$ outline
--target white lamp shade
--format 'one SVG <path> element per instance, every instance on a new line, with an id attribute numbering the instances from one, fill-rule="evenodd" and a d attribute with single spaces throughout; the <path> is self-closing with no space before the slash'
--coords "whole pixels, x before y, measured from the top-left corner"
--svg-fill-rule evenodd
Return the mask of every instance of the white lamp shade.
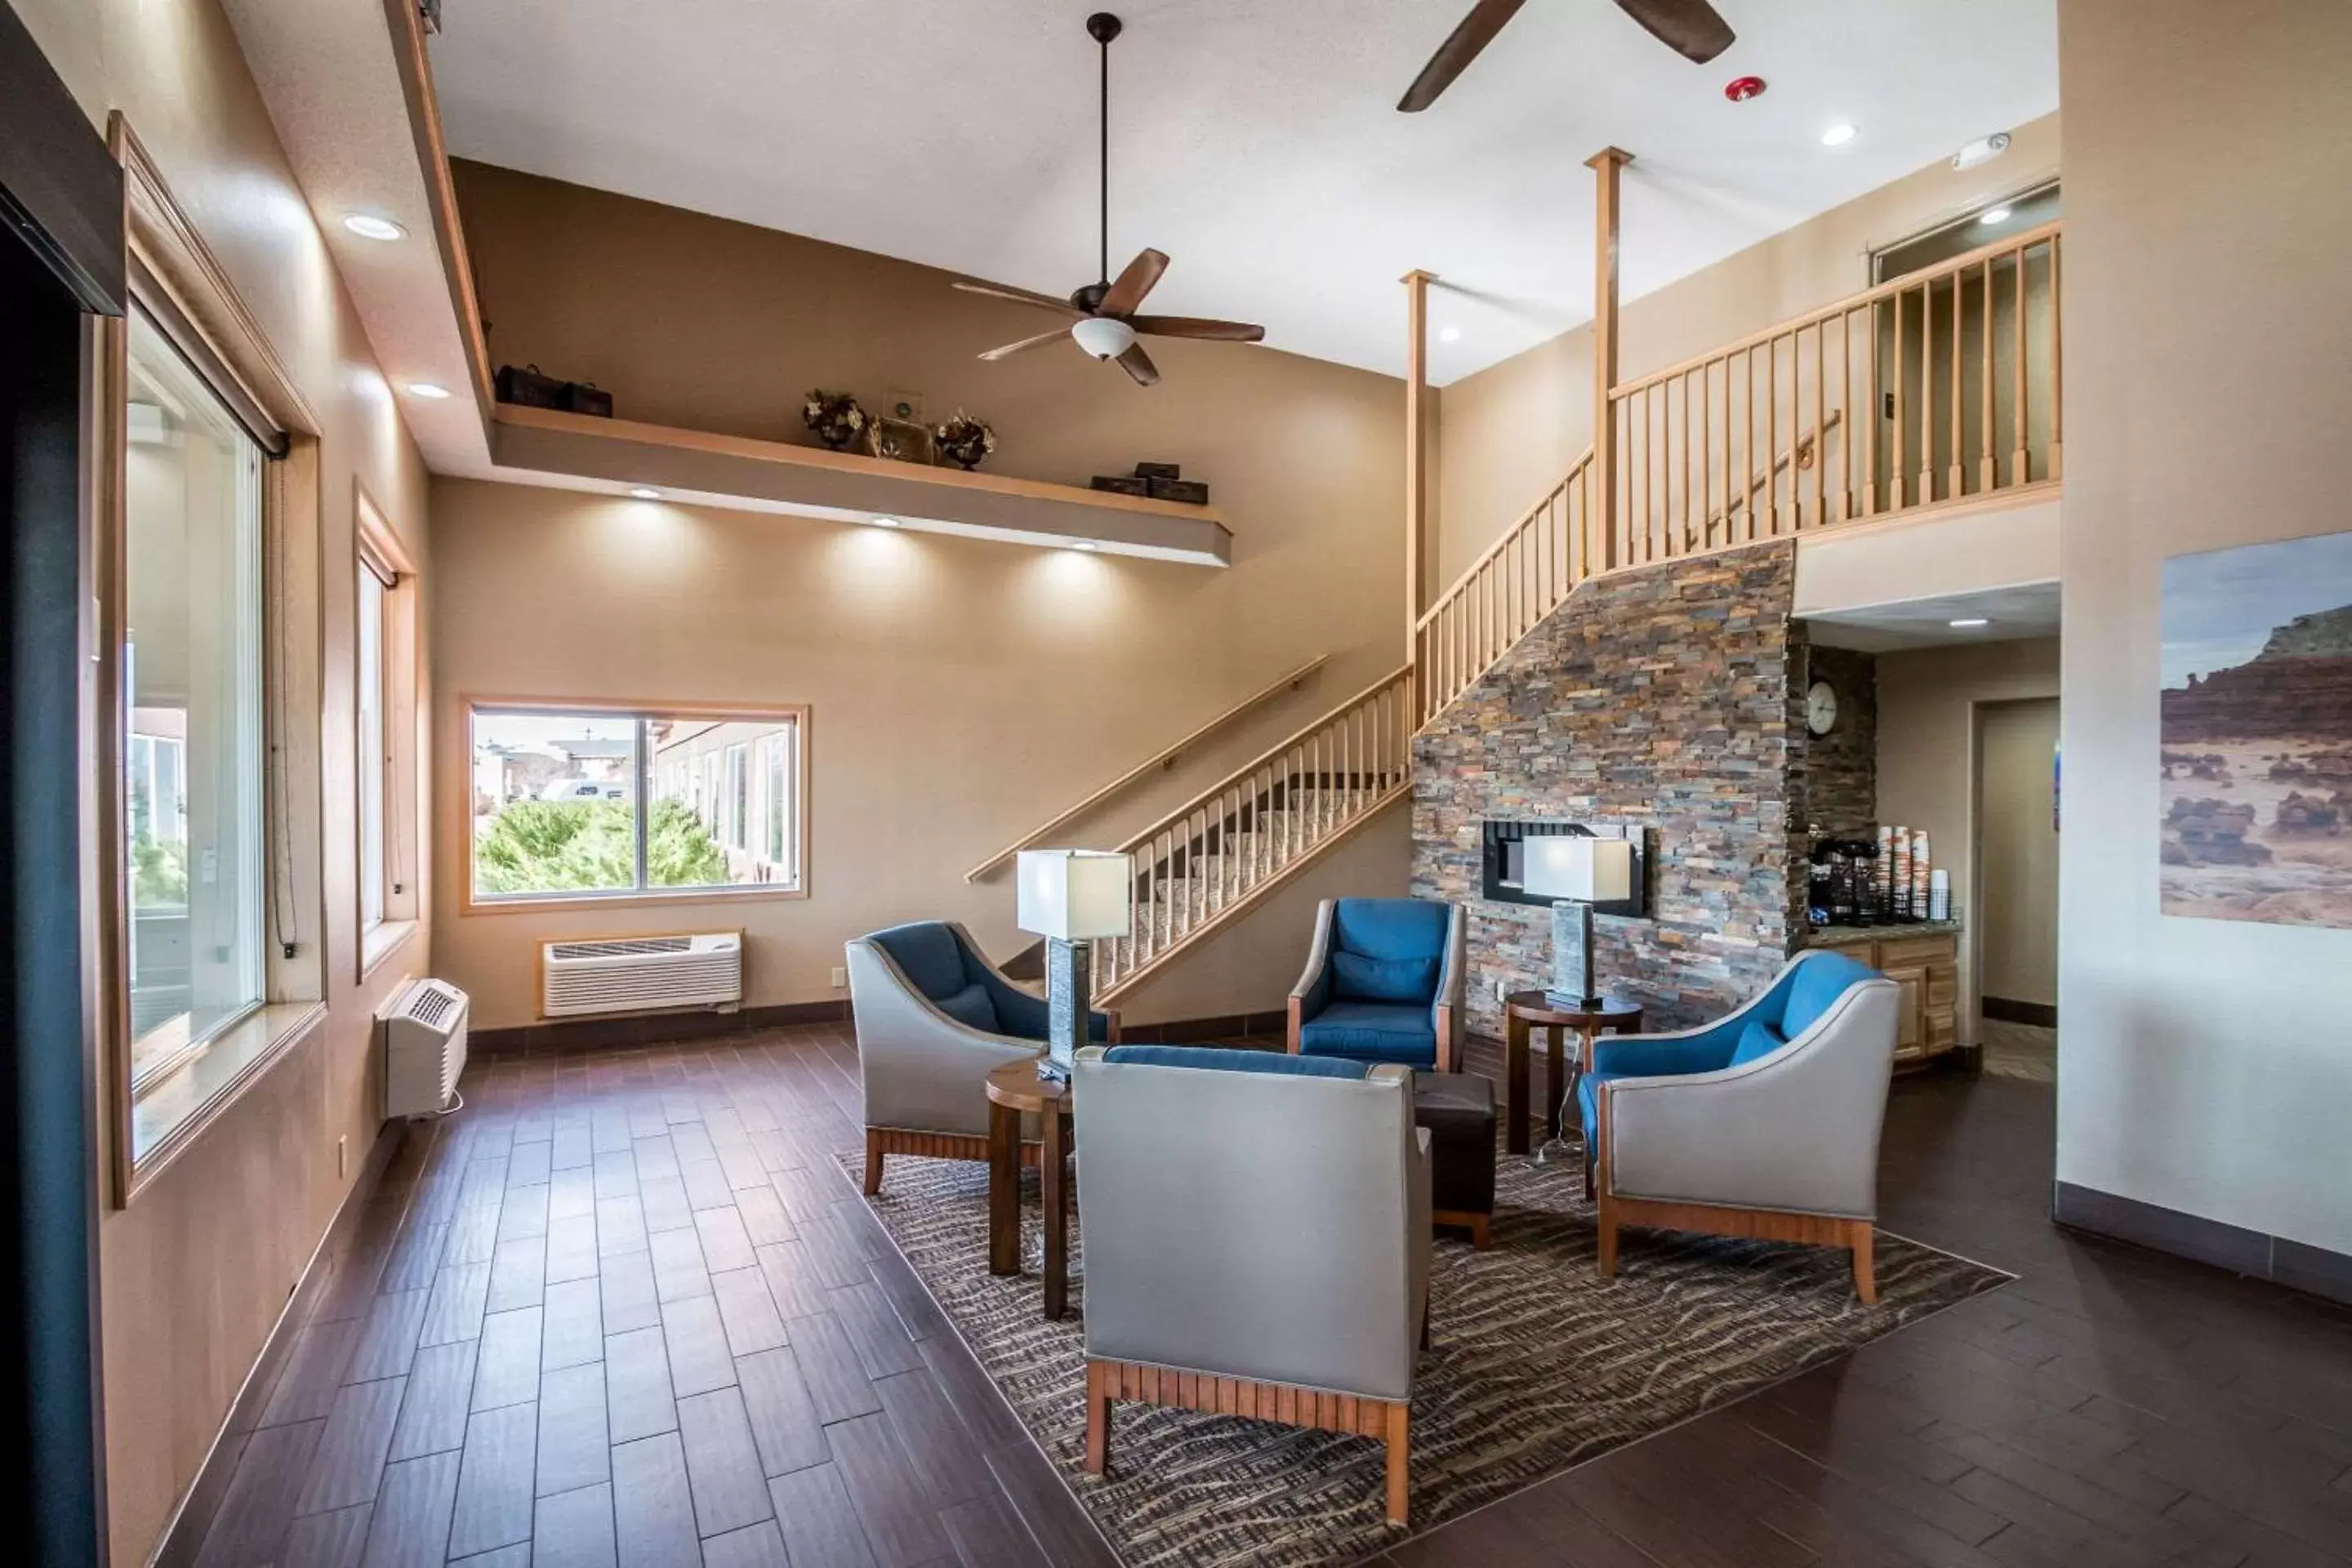
<path id="1" fill-rule="evenodd" d="M 1523 837 L 1522 888 L 1531 897 L 1593 903 L 1613 902 L 1632 898 L 1633 845 L 1629 839 L 1562 835 Z"/>
<path id="2" fill-rule="evenodd" d="M 1016 924 L 1023 930 L 1052 939 L 1074 942 L 1129 935 L 1132 858 L 1123 853 L 1066 849 L 1023 850 L 1018 854 Z"/>

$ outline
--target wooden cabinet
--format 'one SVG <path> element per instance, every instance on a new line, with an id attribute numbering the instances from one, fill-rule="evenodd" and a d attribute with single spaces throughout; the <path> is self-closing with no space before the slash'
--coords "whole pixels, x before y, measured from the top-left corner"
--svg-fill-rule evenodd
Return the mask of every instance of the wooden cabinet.
<path id="1" fill-rule="evenodd" d="M 1815 945 L 1832 945 L 1883 973 L 1901 988 L 1895 1058 L 1898 1068 L 1923 1063 L 1955 1048 L 1958 1044 L 1958 931 L 1906 932 L 1896 927 L 1881 935 L 1855 935 L 1832 944 L 1816 941 Z"/>

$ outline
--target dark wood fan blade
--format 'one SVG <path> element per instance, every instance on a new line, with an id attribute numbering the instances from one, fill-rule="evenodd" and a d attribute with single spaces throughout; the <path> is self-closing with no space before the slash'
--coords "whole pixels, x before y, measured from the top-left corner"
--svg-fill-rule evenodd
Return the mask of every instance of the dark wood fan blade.
<path id="1" fill-rule="evenodd" d="M 1431 58 L 1396 107 L 1402 112 L 1417 112 L 1428 108 L 1486 47 L 1518 11 L 1525 0 L 1479 0 Z"/>
<path id="2" fill-rule="evenodd" d="M 1066 300 L 1009 287 L 958 279 L 950 286 L 961 291 L 1054 310 L 1073 318 L 1084 314 Z"/>
<path id="3" fill-rule="evenodd" d="M 1139 385 L 1151 386 L 1160 381 L 1160 372 L 1139 342 L 1130 346 L 1117 357 L 1117 362 Z"/>
<path id="4" fill-rule="evenodd" d="M 1066 341 L 1070 335 L 1066 328 L 1055 330 L 997 347 L 978 355 L 982 361 L 999 361 L 1035 348 L 1057 342 Z"/>
<path id="5" fill-rule="evenodd" d="M 1156 249 L 1145 248 L 1133 258 L 1112 283 L 1097 308 L 1097 314 L 1124 318 L 1137 309 L 1170 265 L 1170 258 Z"/>
<path id="6" fill-rule="evenodd" d="M 1733 31 L 1707 0 L 1617 0 L 1620 8 L 1656 38 L 1695 63 L 1708 63 L 1727 49 L 1737 37 Z"/>
<path id="7" fill-rule="evenodd" d="M 1220 320 L 1174 316 L 1139 315 L 1128 318 L 1129 323 L 1139 332 L 1169 337 L 1254 342 L 1263 341 L 1265 330 L 1261 325 Z"/>

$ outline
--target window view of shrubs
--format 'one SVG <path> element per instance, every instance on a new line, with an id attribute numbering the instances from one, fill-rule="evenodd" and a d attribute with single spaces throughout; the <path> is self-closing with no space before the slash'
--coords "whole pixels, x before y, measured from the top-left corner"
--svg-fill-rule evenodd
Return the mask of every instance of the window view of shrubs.
<path id="1" fill-rule="evenodd" d="M 524 800 L 505 805 L 475 846 L 477 889 L 484 894 L 625 889 L 636 886 L 633 804 L 609 800 L 551 802 Z M 649 805 L 646 875 L 649 887 L 721 886 L 729 881 L 728 866 L 719 843 L 693 810 L 677 800 L 656 799 Z"/>

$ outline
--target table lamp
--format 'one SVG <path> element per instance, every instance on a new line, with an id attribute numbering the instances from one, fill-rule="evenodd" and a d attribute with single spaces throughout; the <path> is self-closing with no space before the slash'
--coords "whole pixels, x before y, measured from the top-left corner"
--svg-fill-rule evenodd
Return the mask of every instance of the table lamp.
<path id="1" fill-rule="evenodd" d="M 1016 923 L 1023 930 L 1045 937 L 1049 1049 L 1037 1067 L 1040 1078 L 1067 1079 L 1076 1049 L 1088 1040 L 1090 1011 L 1090 941 L 1130 935 L 1132 860 L 1124 853 L 1068 849 L 1022 850 L 1018 856 Z"/>
<path id="2" fill-rule="evenodd" d="M 1628 839 L 1570 835 L 1547 835 L 1524 837 L 1521 887 L 1529 897 L 1552 899 L 1552 980 L 1546 999 L 1556 1007 L 1591 1011 L 1601 1005 L 1593 973 L 1593 906 L 1631 898 L 1634 845 Z"/>

